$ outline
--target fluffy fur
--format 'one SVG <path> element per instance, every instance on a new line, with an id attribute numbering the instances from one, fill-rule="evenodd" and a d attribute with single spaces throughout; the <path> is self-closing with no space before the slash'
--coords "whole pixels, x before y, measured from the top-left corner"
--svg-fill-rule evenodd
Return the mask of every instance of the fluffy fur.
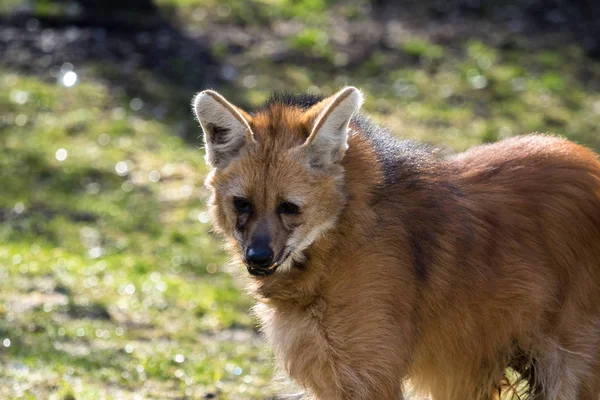
<path id="1" fill-rule="evenodd" d="M 228 148 L 222 164 L 209 161 L 213 169 L 207 180 L 215 229 L 223 235 L 234 258 L 243 264 L 243 249 L 255 234 L 267 235 L 275 254 L 289 254 L 271 277 L 246 277 L 248 290 L 257 299 L 256 313 L 283 369 L 315 398 L 323 400 L 402 399 L 402 382 L 408 377 L 416 388 L 437 400 L 494 399 L 506 385 L 505 372 L 509 366 L 530 380 L 531 396 L 537 399 L 568 400 L 600 400 L 600 164 L 594 152 L 561 138 L 543 135 L 517 137 L 444 158 L 415 143 L 396 139 L 355 112 L 362 100 L 359 91 L 347 87 L 330 98 L 278 96 L 252 115 L 239 111 L 250 133 L 217 125 Z M 205 131 L 207 153 L 215 152 L 205 121 L 231 121 L 230 113 L 237 107 L 219 106 L 195 111 Z M 242 196 L 252 203 L 252 212 L 242 215 L 232 206 L 233 196 Z M 277 214 L 280 201 L 293 201 L 302 210 L 296 215 Z M 320 140 L 320 126 L 332 140 Z M 317 145 L 318 163 L 309 149 Z M 228 147 L 227 140 L 236 140 L 237 147 Z"/>

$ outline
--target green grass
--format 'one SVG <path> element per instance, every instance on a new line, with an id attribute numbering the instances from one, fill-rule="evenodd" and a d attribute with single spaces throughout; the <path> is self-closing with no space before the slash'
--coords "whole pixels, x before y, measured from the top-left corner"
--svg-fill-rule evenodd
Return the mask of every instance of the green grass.
<path id="1" fill-rule="evenodd" d="M 442 47 L 438 45 L 433 44 L 426 40 L 420 39 L 414 40 L 408 40 L 402 44 L 401 49 L 406 53 L 410 55 L 418 58 L 422 57 L 427 58 L 434 60 L 439 60 L 444 56 L 444 52 Z"/>
<path id="2" fill-rule="evenodd" d="M 206 172 L 197 129 L 188 110 L 191 92 L 203 88 L 182 88 L 166 83 L 142 68 L 138 72 L 141 102 L 114 89 L 108 82 L 118 81 L 119 69 L 101 62 L 78 69 L 79 81 L 69 89 L 45 78 L 10 70 L 0 70 L 0 355 L 0 398 L 26 398 L 75 399 L 200 398 L 212 392 L 224 399 L 263 399 L 277 392 L 270 384 L 273 372 L 272 354 L 255 331 L 255 323 L 249 315 L 250 300 L 239 291 L 225 267 L 226 261 L 219 239 L 211 234 L 204 207 L 207 193 L 202 184 Z M 553 131 L 600 151 L 600 76 L 600 65 L 589 60 L 577 46 L 538 49 L 525 40 L 509 48 L 494 47 L 483 39 L 441 45 L 423 32 L 400 38 L 392 47 L 372 49 L 360 60 L 349 60 L 344 47 L 335 40 L 335 26 L 321 22 L 336 15 L 351 21 L 365 19 L 362 2 L 332 6 L 329 2 L 309 0 L 300 3 L 282 0 L 222 3 L 196 0 L 158 0 L 160 7 L 171 9 L 192 27 L 235 23 L 251 29 L 295 15 L 300 27 L 281 34 L 272 45 L 287 51 L 285 59 L 276 61 L 259 45 L 233 52 L 225 40 L 208 43 L 216 62 L 236 66 L 237 79 L 216 89 L 246 108 L 262 102 L 271 90 L 311 91 L 328 95 L 347 83 L 362 88 L 366 95 L 365 112 L 392 128 L 394 133 L 457 150 L 521 133 Z M 166 106 L 165 117 L 155 117 L 151 111 L 157 105 Z M 174 62 L 178 72 L 186 65 Z"/>
<path id="3" fill-rule="evenodd" d="M 1 346 L 0 397 L 8 399 L 21 393 L 32 398 L 69 398 L 70 393 L 78 399 L 133 397 L 135 393 L 156 399 L 203 396 L 207 393 L 223 393 L 232 398 L 260 398 L 268 392 L 262 388 L 271 380 L 271 355 L 253 330 L 254 324 L 248 314 L 250 303 L 234 286 L 230 275 L 222 271 L 225 260 L 218 241 L 209 233 L 204 204 L 206 193 L 202 186 L 205 170 L 201 151 L 170 134 L 171 126 L 122 107 L 123 99 L 112 97 L 109 88 L 92 80 L 69 88 L 4 71 L 0 73 L 0 108 L 6 111 L 1 119 L 0 166 L 0 216 L 0 273 L 3 287 L 0 296 L 0 341 L 10 345 Z"/>

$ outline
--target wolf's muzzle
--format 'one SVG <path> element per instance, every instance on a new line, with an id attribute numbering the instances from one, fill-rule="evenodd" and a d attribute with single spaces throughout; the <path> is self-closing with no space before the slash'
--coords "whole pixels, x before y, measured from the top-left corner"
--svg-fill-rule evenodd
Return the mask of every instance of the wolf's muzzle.
<path id="1" fill-rule="evenodd" d="M 249 273 L 254 276 L 263 277 L 269 276 L 273 274 L 277 269 L 281 265 L 288 259 L 292 252 L 286 248 L 284 253 L 279 257 L 277 261 L 273 262 L 266 267 L 258 267 L 255 265 L 246 262 L 246 266 Z"/>
<path id="2" fill-rule="evenodd" d="M 267 276 L 273 273 L 277 265 L 274 261 L 274 255 L 273 251 L 269 245 L 268 239 L 259 236 L 246 250 L 245 255 L 245 261 L 249 274 L 256 276 Z"/>

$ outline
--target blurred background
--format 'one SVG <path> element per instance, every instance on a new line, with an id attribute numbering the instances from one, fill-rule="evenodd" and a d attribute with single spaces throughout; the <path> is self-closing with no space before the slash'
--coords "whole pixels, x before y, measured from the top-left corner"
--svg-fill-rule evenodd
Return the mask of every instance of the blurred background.
<path id="1" fill-rule="evenodd" d="M 270 385 L 273 373 L 272 355 L 256 331 L 256 325 L 248 313 L 251 303 L 236 287 L 228 271 L 219 239 L 212 236 L 204 204 L 206 197 L 201 133 L 190 112 L 192 94 L 210 86 L 247 110 L 265 100 L 271 90 L 306 91 L 328 95 L 347 83 L 362 88 L 367 96 L 364 111 L 402 136 L 416 138 L 453 151 L 527 132 L 555 132 L 600 151 L 600 8 L 591 0 L 536 0 L 514 1 L 453 0 L 415 1 L 245 0 L 0 0 L 0 399 L 275 399 L 280 390 Z"/>

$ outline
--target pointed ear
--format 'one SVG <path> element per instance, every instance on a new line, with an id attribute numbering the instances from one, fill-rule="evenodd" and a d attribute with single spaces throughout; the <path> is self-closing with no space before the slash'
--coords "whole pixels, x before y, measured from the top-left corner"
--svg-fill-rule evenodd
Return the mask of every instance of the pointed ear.
<path id="1" fill-rule="evenodd" d="M 310 164 L 316 167 L 326 168 L 342 160 L 343 157 L 348 147 L 348 126 L 352 117 L 360 108 L 363 101 L 363 97 L 360 91 L 354 87 L 346 87 L 325 101 L 327 104 L 314 120 L 314 124 L 310 135 L 302 147 L 305 147 L 308 153 Z"/>
<path id="2" fill-rule="evenodd" d="M 223 97 L 213 90 L 206 90 L 197 94 L 193 101 L 193 110 L 203 130 L 206 153 L 206 160 L 209 165 L 218 168 L 224 168 L 240 151 L 247 144 L 254 141 L 253 133 L 249 125 L 250 116 L 230 103 Z"/>

